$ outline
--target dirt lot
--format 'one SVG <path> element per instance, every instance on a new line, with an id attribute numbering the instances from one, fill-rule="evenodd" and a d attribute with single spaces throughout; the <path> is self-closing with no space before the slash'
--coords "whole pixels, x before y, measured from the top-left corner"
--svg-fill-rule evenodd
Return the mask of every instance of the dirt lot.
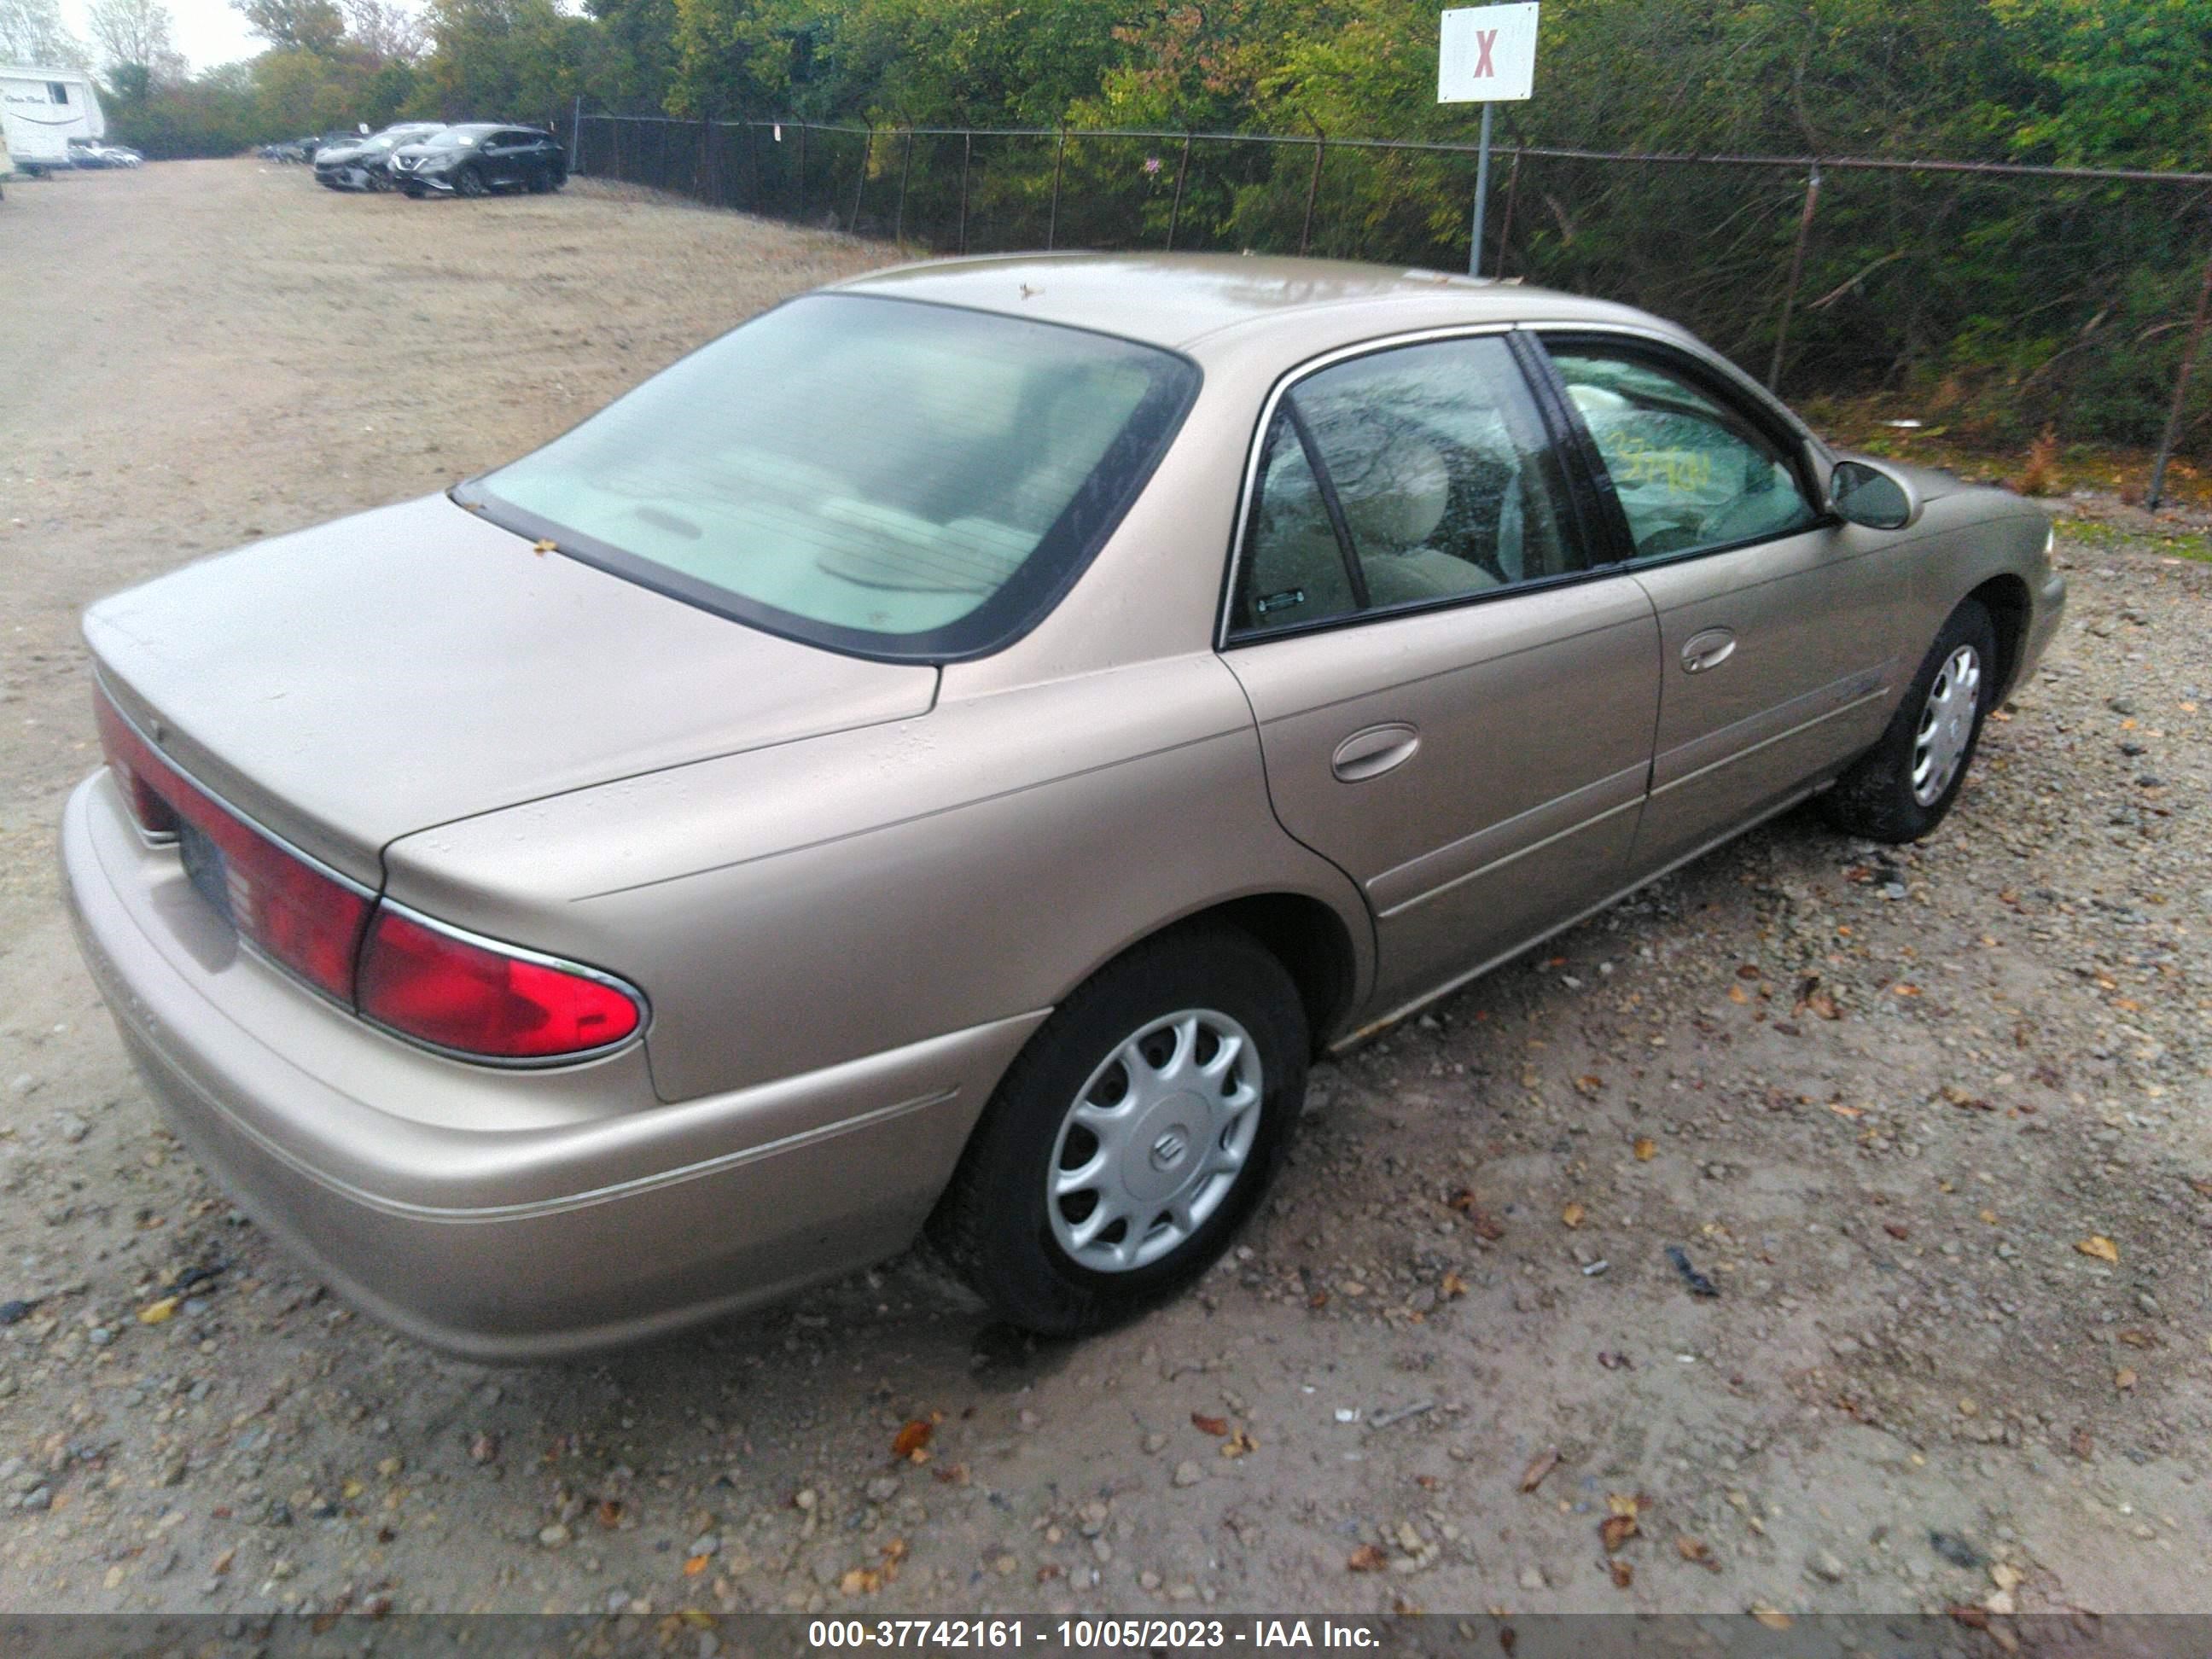
<path id="1" fill-rule="evenodd" d="M 299 171 L 240 162 L 162 166 L 11 189 L 0 208 L 0 349 L 19 386 L 0 411 L 0 554 L 9 596 L 0 721 L 0 1570 L 6 1610 L 162 1608 L 1238 1608 L 1609 1610 L 2206 1609 L 2212 1401 L 2212 915 L 2204 805 L 2212 760 L 2212 568 L 2161 556 L 2121 511 L 2066 550 L 2075 606 L 2051 663 L 1992 728 L 1960 811 L 1936 842 L 1890 856 L 1794 817 L 1688 871 L 1317 1077 L 1312 1114 L 1277 1201 L 1200 1294 L 1124 1333 L 1071 1348 L 1010 1339 L 923 1262 L 906 1260 L 745 1322 L 574 1368 L 495 1371 L 431 1357 L 347 1312 L 268 1246 L 165 1135 L 76 960 L 58 899 L 52 834 L 66 789 L 95 762 L 75 613 L 95 594 L 240 540 L 422 492 L 520 450 L 772 298 L 883 258 L 883 250 L 577 185 L 562 198 L 461 204 L 327 196 Z M 141 1322 L 185 1269 L 214 1267 L 170 1318 Z M 1716 1282 L 1717 1298 L 1690 1295 L 1668 1246 Z M 891 1444 L 917 1419 L 934 1435 L 910 1461 Z"/>

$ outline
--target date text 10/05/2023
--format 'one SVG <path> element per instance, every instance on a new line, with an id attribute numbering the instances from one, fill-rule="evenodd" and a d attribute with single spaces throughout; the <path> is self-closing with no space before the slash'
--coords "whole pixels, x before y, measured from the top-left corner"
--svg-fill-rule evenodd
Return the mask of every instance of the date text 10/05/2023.
<path id="1" fill-rule="evenodd" d="M 1326 1619 L 1248 1617 L 1233 1619 L 1066 1618 L 914 1618 L 815 1620 L 807 1626 L 807 1645 L 817 1650 L 889 1648 L 1012 1650 L 1044 1644 L 1060 1650 L 1143 1651 L 1158 1649 L 1373 1649 L 1382 1644 L 1380 1626 L 1364 1621 Z"/>

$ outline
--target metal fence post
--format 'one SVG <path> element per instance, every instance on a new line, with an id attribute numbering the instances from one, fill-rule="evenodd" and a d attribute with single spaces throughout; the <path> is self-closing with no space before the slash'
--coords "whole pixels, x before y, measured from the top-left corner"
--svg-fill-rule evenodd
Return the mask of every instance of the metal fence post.
<path id="1" fill-rule="evenodd" d="M 1063 167 L 1067 135 L 1064 125 L 1059 131 L 1054 161 L 1045 248 L 1048 252 L 1053 250 L 1055 242 L 1058 210 L 1060 204 Z"/>
<path id="2" fill-rule="evenodd" d="M 1795 305 L 1800 285 L 1807 247 L 1822 181 L 1817 162 L 1809 170 L 1805 197 L 1796 234 L 1776 340 L 1765 382 L 1768 390 L 1778 393 Z"/>
<path id="3" fill-rule="evenodd" d="M 581 102 L 580 93 L 574 97 L 572 110 L 571 167 L 576 171 L 582 171 L 580 140 Z"/>
<path id="4" fill-rule="evenodd" d="M 2187 389 L 2212 316 L 2212 252 L 2209 250 L 2191 328 L 2185 341 L 2167 418 L 2156 453 L 2145 501 L 2146 508 L 2155 512 L 2162 503 L 2165 478 L 2171 456 L 2178 443 L 2183 424 Z"/>
<path id="5" fill-rule="evenodd" d="M 860 160 L 853 205 L 848 219 L 847 229 L 848 234 L 854 234 L 856 228 L 870 162 L 872 158 L 873 130 L 872 124 L 865 133 L 863 152 Z"/>
<path id="6" fill-rule="evenodd" d="M 804 221 L 805 210 L 808 143 L 807 139 L 807 124 L 801 122 L 798 124 L 798 185 L 797 206 L 793 217 L 800 222 Z"/>
<path id="7" fill-rule="evenodd" d="M 957 251 L 963 256 L 967 250 L 967 224 L 969 169 L 972 155 L 973 131 L 963 131 L 963 151 L 960 179 L 957 233 Z"/>
<path id="8" fill-rule="evenodd" d="M 763 200 L 758 139 L 758 123 L 748 118 L 745 125 L 750 187 L 748 200 L 750 210 L 757 213 L 762 211 Z"/>
<path id="9" fill-rule="evenodd" d="M 896 245 L 903 245 L 903 222 L 915 147 L 915 134 L 910 125 L 905 135 L 904 152 L 895 222 L 893 241 Z"/>
<path id="10" fill-rule="evenodd" d="M 1326 145 L 1326 133 L 1316 126 L 1314 158 L 1310 178 L 1297 251 L 1302 258 L 1308 253 L 1312 224 L 1322 174 Z"/>
<path id="11" fill-rule="evenodd" d="M 1183 197 L 1193 137 L 1186 131 L 1179 160 L 1170 223 L 1167 234 L 1166 251 L 1170 252 L 1174 250 Z"/>

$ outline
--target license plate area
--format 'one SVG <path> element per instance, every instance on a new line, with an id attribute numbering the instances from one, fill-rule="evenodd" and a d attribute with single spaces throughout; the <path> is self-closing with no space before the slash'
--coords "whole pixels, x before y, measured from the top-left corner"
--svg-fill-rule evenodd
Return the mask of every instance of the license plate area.
<path id="1" fill-rule="evenodd" d="M 232 911 L 227 860 L 221 848 L 198 827 L 188 822 L 179 824 L 179 843 L 184 870 L 192 886 L 217 914 L 234 926 L 236 921 Z"/>

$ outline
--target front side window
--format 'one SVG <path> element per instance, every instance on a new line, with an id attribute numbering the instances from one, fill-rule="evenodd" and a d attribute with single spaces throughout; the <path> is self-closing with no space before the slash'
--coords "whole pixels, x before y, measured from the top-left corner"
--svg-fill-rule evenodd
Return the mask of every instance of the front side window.
<path id="1" fill-rule="evenodd" d="M 1810 526 L 1817 518 L 1784 450 L 1751 421 L 1655 357 L 1577 345 L 1553 349 L 1552 357 L 1603 462 L 1639 558 L 1668 556 L 1769 538 Z"/>
<path id="2" fill-rule="evenodd" d="M 1304 378 L 1283 396 L 1265 441 L 1231 622 L 1236 629 L 1257 633 L 1468 596 L 1570 574 L 1583 568 L 1580 548 L 1564 528 L 1559 471 L 1522 375 L 1503 337 L 1484 337 L 1392 348 L 1337 364 Z"/>
<path id="3" fill-rule="evenodd" d="M 998 648 L 1055 604 L 1134 498 L 1182 419 L 1200 380 L 1188 359 L 1129 340 L 1006 316 L 866 295 L 813 295 L 773 310 L 681 361 L 538 452 L 458 489 L 455 499 L 525 534 L 552 539 L 563 551 L 739 619 L 834 649 L 907 659 L 939 659 Z"/>

